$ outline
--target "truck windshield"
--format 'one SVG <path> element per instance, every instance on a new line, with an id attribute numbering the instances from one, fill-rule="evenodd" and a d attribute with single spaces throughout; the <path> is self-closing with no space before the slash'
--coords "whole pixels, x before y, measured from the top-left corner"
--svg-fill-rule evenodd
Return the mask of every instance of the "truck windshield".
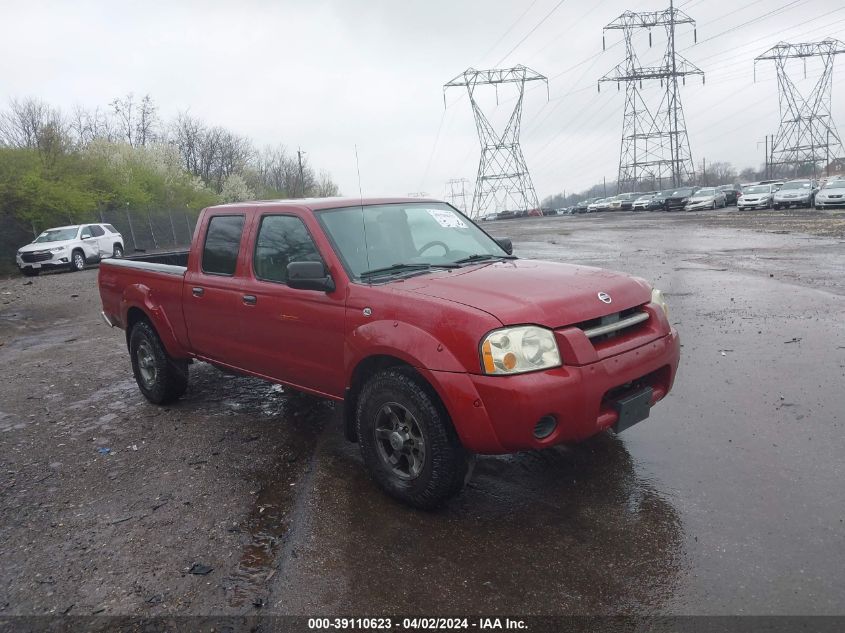
<path id="1" fill-rule="evenodd" d="M 72 228 L 54 229 L 50 229 L 45 231 L 36 238 L 32 243 L 41 243 L 61 241 L 70 240 L 75 238 L 79 227 L 70 227 Z"/>
<path id="2" fill-rule="evenodd" d="M 319 211 L 317 216 L 349 273 L 354 279 L 372 279 L 375 274 L 418 274 L 439 267 L 453 267 L 457 264 L 510 257 L 496 242 L 465 217 L 446 204 L 440 203 L 401 203 L 399 204 L 369 205 Z"/>

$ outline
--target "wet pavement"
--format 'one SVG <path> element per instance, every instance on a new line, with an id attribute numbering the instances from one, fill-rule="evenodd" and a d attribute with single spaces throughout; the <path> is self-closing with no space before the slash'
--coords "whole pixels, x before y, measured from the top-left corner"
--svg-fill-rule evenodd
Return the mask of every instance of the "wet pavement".
<path id="1" fill-rule="evenodd" d="M 333 404 L 195 363 L 187 396 L 173 407 L 157 408 L 144 402 L 133 382 L 122 332 L 105 327 L 99 317 L 95 270 L 0 282 L 0 614 L 416 614 L 845 614 L 845 517 L 843 416 L 845 373 L 845 239 L 838 214 L 776 216 L 769 212 L 738 215 L 732 211 L 686 215 L 612 214 L 497 222 L 485 225 L 494 235 L 513 237 L 517 255 L 598 265 L 643 276 L 665 291 L 684 347 L 675 389 L 646 420 L 617 437 L 608 433 L 578 446 L 479 459 L 469 488 L 439 512 L 409 510 L 382 495 L 367 478 L 356 446 L 343 442 Z M 204 575 L 189 572 L 195 564 L 212 569 Z"/>

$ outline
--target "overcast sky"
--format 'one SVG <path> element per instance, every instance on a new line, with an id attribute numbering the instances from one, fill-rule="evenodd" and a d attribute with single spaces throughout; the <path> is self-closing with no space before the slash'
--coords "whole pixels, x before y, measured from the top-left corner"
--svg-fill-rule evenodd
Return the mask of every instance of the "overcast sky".
<path id="1" fill-rule="evenodd" d="M 344 194 L 358 195 L 354 147 L 358 147 L 362 188 L 365 196 L 423 192 L 442 197 L 447 178 L 475 178 L 480 151 L 466 91 L 451 88 L 444 103 L 442 85 L 471 66 L 482 69 L 523 64 L 549 77 L 549 92 L 539 83 L 527 85 L 522 128 L 523 151 L 540 198 L 564 190 L 576 191 L 617 174 L 624 94 L 608 83 L 598 94 L 595 81 L 624 58 L 619 30 L 607 32 L 607 50 L 602 53 L 602 27 L 627 10 L 661 10 L 668 4 L 655 0 L 632 3 L 619 0 L 332 0 L 204 2 L 3 2 L 3 36 L 0 40 L 0 102 L 15 97 L 35 96 L 69 111 L 74 104 L 102 105 L 127 92 L 152 95 L 165 119 L 186 108 L 207 121 L 251 137 L 258 145 L 283 143 L 293 150 L 301 146 L 312 165 L 329 170 Z M 841 0 L 679 0 L 678 6 L 697 20 L 698 45 L 689 26 L 678 27 L 678 50 L 706 73 L 706 85 L 692 79 L 681 91 L 693 158 L 731 161 L 737 168 L 764 163 L 763 136 L 776 131 L 779 118 L 774 63 L 757 64 L 757 82 L 753 84 L 753 58 L 780 41 L 814 41 L 830 36 L 845 40 L 845 7 Z M 845 58 L 842 54 L 834 70 L 833 117 L 845 134 Z M 657 61 L 665 46 L 665 35 L 655 31 L 651 50 L 645 33 L 636 40 L 642 64 Z M 505 89 L 487 99 L 492 121 L 503 121 L 514 103 Z M 812 59 L 799 85 L 808 91 L 822 66 Z M 802 66 L 796 61 L 795 77 L 802 77 Z"/>

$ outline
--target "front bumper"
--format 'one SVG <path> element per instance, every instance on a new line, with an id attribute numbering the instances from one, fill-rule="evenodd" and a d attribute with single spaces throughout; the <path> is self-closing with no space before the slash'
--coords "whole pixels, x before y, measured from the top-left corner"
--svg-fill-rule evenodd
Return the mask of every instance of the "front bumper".
<path id="1" fill-rule="evenodd" d="M 700 202 L 688 203 L 685 206 L 685 210 L 690 211 L 709 209 L 713 208 L 714 201 L 710 200 L 711 201 L 704 201 Z"/>
<path id="2" fill-rule="evenodd" d="M 774 204 L 778 206 L 785 207 L 795 206 L 800 207 L 806 207 L 810 206 L 810 200 L 808 196 L 804 198 L 794 198 L 782 199 L 774 198 Z"/>
<path id="3" fill-rule="evenodd" d="M 759 209 L 768 208 L 770 205 L 770 200 L 766 199 L 758 201 L 751 202 L 743 201 L 743 199 L 740 199 L 737 204 L 738 209 Z"/>
<path id="4" fill-rule="evenodd" d="M 471 451 L 485 454 L 508 453 L 581 441 L 613 426 L 619 418 L 613 402 L 626 391 L 633 392 L 649 386 L 652 390 L 651 405 L 666 397 L 672 386 L 679 362 L 680 346 L 677 332 L 670 328 L 670 333 L 645 344 L 585 365 L 566 365 L 549 370 L 512 376 L 494 376 L 440 372 L 432 372 L 438 390 L 445 403 L 464 446 Z M 549 415 L 556 420 L 555 430 L 540 440 L 535 435 L 535 425 Z"/>
<path id="5" fill-rule="evenodd" d="M 63 267 L 67 267 L 70 263 L 70 255 L 68 250 L 67 252 L 51 253 L 45 253 L 44 255 L 30 256 L 25 259 L 20 253 L 16 253 L 16 261 L 17 267 L 21 270 L 26 268 L 35 269 L 54 269 Z M 49 260 L 45 257 L 49 254 Z M 29 255 L 28 253 L 23 255 Z"/>
<path id="6" fill-rule="evenodd" d="M 815 208 L 826 208 L 845 207 L 845 198 L 835 199 L 821 199 L 817 197 L 815 200 Z"/>

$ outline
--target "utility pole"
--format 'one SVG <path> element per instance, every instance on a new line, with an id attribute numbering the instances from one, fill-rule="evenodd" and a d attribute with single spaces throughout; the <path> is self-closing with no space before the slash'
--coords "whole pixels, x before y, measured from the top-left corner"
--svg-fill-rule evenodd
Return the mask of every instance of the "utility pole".
<path id="1" fill-rule="evenodd" d="M 781 42 L 754 59 L 755 71 L 757 62 L 769 60 L 774 61 L 777 69 L 780 122 L 777 133 L 769 146 L 772 175 L 776 172 L 775 166 L 782 166 L 780 173 L 798 172 L 803 168 L 811 166 L 814 176 L 818 173 L 818 162 L 831 156 L 842 155 L 843 145 L 832 119 L 831 108 L 832 72 L 835 55 L 845 53 L 845 42 L 830 38 L 817 42 L 792 44 Z M 787 71 L 787 60 L 802 59 L 806 70 L 806 59 L 818 57 L 822 60 L 824 67 L 810 94 L 806 97 L 800 92 Z"/>
<path id="2" fill-rule="evenodd" d="M 512 68 L 483 70 L 468 69 L 444 85 L 444 108 L 446 90 L 453 87 L 463 87 L 467 90 L 474 116 L 481 147 L 481 153 L 472 202 L 470 217 L 477 217 L 492 210 L 522 210 L 539 208 L 539 201 L 520 146 L 519 139 L 525 83 L 533 81 L 544 81 L 548 87 L 548 78 L 529 68 L 519 65 Z M 513 84 L 517 90 L 517 99 L 504 131 L 500 134 L 495 131 L 476 100 L 475 91 L 480 86 L 492 86 L 497 89 L 504 84 Z"/>
<path id="3" fill-rule="evenodd" d="M 304 197 L 304 175 L 302 157 L 305 152 L 302 151 L 301 148 L 298 148 L 297 155 L 298 155 L 299 177 L 299 189 L 300 197 Z"/>
<path id="4" fill-rule="evenodd" d="M 639 182 L 656 178 L 661 181 L 664 177 L 671 178 L 673 187 L 678 187 L 685 181 L 693 182 L 695 169 L 691 154 L 679 92 L 678 78 L 685 80 L 686 75 L 701 75 L 704 82 L 704 72 L 676 52 L 675 27 L 680 24 L 696 25 L 690 16 L 674 7 L 674 1 L 670 0 L 669 8 L 661 11 L 635 13 L 627 11 L 607 25 L 603 30 L 621 30 L 626 48 L 626 60 L 599 79 L 599 91 L 602 82 L 614 82 L 618 87 L 625 83 L 626 93 L 618 179 L 618 191 L 635 191 Z M 648 29 L 651 47 L 651 28 L 664 27 L 667 35 L 667 44 L 661 64 L 654 66 L 641 66 L 633 43 L 633 34 L 638 29 Z M 659 103 L 648 104 L 642 83 L 647 80 L 659 80 L 665 90 Z"/>
<path id="5" fill-rule="evenodd" d="M 770 179 L 769 173 L 769 169 L 768 146 L 768 142 L 769 136 L 768 133 L 765 137 L 765 179 Z M 759 145 L 756 146 L 759 147 Z"/>
<path id="6" fill-rule="evenodd" d="M 702 158 L 702 183 L 703 187 L 708 185 L 707 181 L 706 172 L 706 158 Z"/>
<path id="7" fill-rule="evenodd" d="M 607 197 L 606 178 L 607 177 L 603 177 L 603 185 L 604 197 Z"/>

